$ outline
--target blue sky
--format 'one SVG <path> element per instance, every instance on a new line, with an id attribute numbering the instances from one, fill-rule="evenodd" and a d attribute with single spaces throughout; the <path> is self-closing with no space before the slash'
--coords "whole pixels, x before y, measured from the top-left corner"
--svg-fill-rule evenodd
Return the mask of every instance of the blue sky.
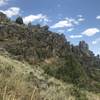
<path id="1" fill-rule="evenodd" d="M 67 39 L 67 40 L 76 45 L 81 40 L 85 40 L 89 45 L 90 49 L 94 51 L 95 54 L 100 54 L 100 0 L 0 0 L 0 11 L 4 12 L 9 17 L 12 19 L 15 19 L 18 15 L 22 16 L 24 21 L 26 24 L 30 22 L 31 22 L 34 24 L 40 23 L 41 25 L 45 25 L 45 24 L 49 25 L 50 29 L 50 30 L 55 31 L 60 33 L 58 34 L 64 33 Z"/>

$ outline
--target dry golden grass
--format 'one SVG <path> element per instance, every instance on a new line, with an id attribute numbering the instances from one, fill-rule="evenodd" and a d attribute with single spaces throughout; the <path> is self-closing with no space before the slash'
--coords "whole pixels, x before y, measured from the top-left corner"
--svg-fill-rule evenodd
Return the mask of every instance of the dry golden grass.
<path id="1" fill-rule="evenodd" d="M 44 71 L 37 65 L 38 66 L 32 66 L 25 62 L 23 63 L 16 60 L 11 59 L 9 56 L 5 55 L 0 55 L 0 100 L 85 100 L 83 99 L 78 99 L 75 97 L 77 96 L 72 94 L 73 88 L 74 86 L 72 84 L 68 84 L 56 79 L 45 74 L 44 75 Z M 100 100 L 100 94 L 95 94 L 90 92 L 84 91 L 79 90 L 80 94 L 82 91 L 85 96 L 86 96 L 87 100 Z"/>

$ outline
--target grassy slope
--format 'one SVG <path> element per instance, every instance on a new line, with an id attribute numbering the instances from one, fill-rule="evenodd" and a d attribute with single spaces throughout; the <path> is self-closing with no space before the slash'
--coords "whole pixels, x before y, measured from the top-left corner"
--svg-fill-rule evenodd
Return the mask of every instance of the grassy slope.
<path id="1" fill-rule="evenodd" d="M 81 90 L 75 87 L 71 84 L 68 84 L 60 81 L 54 78 L 44 74 L 44 72 L 38 65 L 32 66 L 23 61 L 23 63 L 12 59 L 12 58 L 6 55 L 1 55 L 0 53 L 0 100 L 41 100 L 42 97 L 43 99 L 44 100 L 88 100 L 100 100 L 100 94 L 96 94 Z"/>

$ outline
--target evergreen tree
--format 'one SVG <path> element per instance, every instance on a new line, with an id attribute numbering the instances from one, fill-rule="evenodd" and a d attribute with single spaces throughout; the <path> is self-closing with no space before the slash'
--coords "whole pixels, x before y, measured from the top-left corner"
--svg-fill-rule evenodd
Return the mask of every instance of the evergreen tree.
<path id="1" fill-rule="evenodd" d="M 16 20 L 16 23 L 21 24 L 23 24 L 23 20 L 22 17 L 19 16 Z"/>

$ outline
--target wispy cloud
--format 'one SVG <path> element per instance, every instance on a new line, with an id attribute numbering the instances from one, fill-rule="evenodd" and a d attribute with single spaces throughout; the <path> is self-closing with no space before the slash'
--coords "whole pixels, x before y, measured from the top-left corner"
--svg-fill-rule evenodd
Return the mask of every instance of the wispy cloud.
<path id="1" fill-rule="evenodd" d="M 71 28 L 67 29 L 67 32 L 70 32 L 74 30 L 74 28 Z"/>
<path id="2" fill-rule="evenodd" d="M 77 15 L 78 19 L 76 19 L 80 22 L 85 21 L 85 17 L 84 19 L 83 15 L 79 14 L 81 15 Z"/>
<path id="3" fill-rule="evenodd" d="M 83 33 L 82 31 L 82 34 L 88 36 L 92 36 L 99 32 L 100 32 L 100 30 L 97 28 L 88 28 L 90 29 L 86 29 Z"/>
<path id="4" fill-rule="evenodd" d="M 8 3 L 9 0 L 0 0 L 0 6 L 2 6 Z"/>
<path id="5" fill-rule="evenodd" d="M 64 33 L 66 31 L 62 29 L 60 29 L 56 31 L 59 33 Z"/>
<path id="6" fill-rule="evenodd" d="M 81 22 L 86 20 L 83 18 L 79 18 L 78 21 Z"/>
<path id="7" fill-rule="evenodd" d="M 100 37 L 95 40 L 91 42 L 93 43 L 91 44 L 95 44 L 93 45 L 100 43 Z"/>
<path id="8" fill-rule="evenodd" d="M 39 20 L 41 23 L 41 21 L 48 22 L 49 20 L 47 16 L 42 14 L 38 14 L 36 15 L 30 15 L 23 18 L 24 23 L 27 24 L 30 22 L 35 22 L 33 21 Z"/>
<path id="9" fill-rule="evenodd" d="M 78 25 L 79 24 L 78 20 L 73 18 L 67 18 L 69 17 L 65 18 L 66 20 L 74 25 Z"/>
<path id="10" fill-rule="evenodd" d="M 82 38 L 84 36 L 80 35 L 72 35 L 69 37 L 73 39 L 76 38 Z"/>
<path id="11" fill-rule="evenodd" d="M 77 17 L 82 18 L 83 18 L 83 15 L 79 14 L 81 15 L 77 15 Z"/>
<path id="12" fill-rule="evenodd" d="M 0 12 L 2 12 L 7 15 L 7 16 L 11 18 L 12 17 L 18 15 L 20 15 L 20 8 L 18 7 L 12 7 L 10 8 L 6 9 L 8 10 L 0 10 Z"/>

